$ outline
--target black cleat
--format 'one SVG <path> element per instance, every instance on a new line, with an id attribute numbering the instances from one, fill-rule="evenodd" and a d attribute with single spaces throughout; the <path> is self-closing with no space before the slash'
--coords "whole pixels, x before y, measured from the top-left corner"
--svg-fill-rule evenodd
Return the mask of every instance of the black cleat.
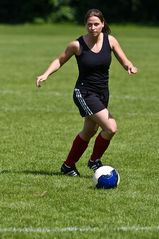
<path id="1" fill-rule="evenodd" d="M 99 168 L 103 166 L 102 162 L 98 159 L 94 161 L 89 160 L 88 163 L 88 167 L 94 171 L 94 172 Z"/>
<path id="2" fill-rule="evenodd" d="M 75 166 L 72 168 L 63 163 L 63 165 L 61 167 L 61 173 L 62 173 L 69 176 L 80 176 L 80 174 L 76 168 Z"/>

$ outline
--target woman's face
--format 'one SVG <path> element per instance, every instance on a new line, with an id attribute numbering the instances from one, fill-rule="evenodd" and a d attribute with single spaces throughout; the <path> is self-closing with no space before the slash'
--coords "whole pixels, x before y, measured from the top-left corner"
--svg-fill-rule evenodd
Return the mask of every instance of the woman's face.
<path id="1" fill-rule="evenodd" d="M 97 36 L 101 33 L 104 26 L 104 22 L 100 22 L 102 21 L 97 17 L 96 16 L 92 16 L 88 18 L 86 24 L 87 29 L 88 33 L 92 35 L 93 36 Z"/>

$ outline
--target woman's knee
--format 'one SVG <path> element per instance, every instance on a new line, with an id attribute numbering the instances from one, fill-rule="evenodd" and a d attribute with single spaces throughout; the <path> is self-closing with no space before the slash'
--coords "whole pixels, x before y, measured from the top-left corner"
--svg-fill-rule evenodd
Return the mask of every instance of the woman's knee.
<path id="1" fill-rule="evenodd" d="M 112 135 L 115 135 L 117 131 L 117 125 L 115 121 L 111 126 L 109 130 Z"/>
<path id="2" fill-rule="evenodd" d="M 108 126 L 104 128 L 103 127 L 102 135 L 108 139 L 110 139 L 116 134 L 117 130 L 117 125 L 115 121 L 115 119 L 113 123 L 112 123 Z"/>

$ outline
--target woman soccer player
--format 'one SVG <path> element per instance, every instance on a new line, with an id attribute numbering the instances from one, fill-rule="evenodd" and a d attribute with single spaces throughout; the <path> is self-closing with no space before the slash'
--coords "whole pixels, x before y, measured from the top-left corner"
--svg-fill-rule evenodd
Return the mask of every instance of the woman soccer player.
<path id="1" fill-rule="evenodd" d="M 103 16 L 102 12 L 97 9 L 91 9 L 86 13 L 85 22 L 87 30 L 87 34 L 81 36 L 77 39 L 69 43 L 65 50 L 52 62 L 44 73 L 37 77 L 36 83 L 37 87 L 40 87 L 43 81 L 47 80 L 48 76 L 60 69 L 60 67 L 64 64 L 74 55 L 77 61 L 79 71 L 79 75 L 75 85 L 73 97 L 74 101 L 78 108 L 81 116 L 84 117 L 84 122 L 83 129 L 78 133 L 73 142 L 72 146 L 68 155 L 61 167 L 61 173 L 71 176 L 78 176 L 80 175 L 76 167 L 76 164 L 86 149 L 90 140 L 96 133 L 99 127 L 102 129 L 96 138 L 92 153 L 88 161 L 88 167 L 94 171 L 103 165 L 101 161 L 102 156 L 108 147 L 112 138 L 117 130 L 117 125 L 115 120 L 107 108 L 109 99 L 109 89 L 108 85 L 109 79 L 109 69 L 111 62 L 111 53 L 113 52 L 120 63 L 129 74 L 133 74 L 137 73 L 137 69 L 127 57 L 121 48 L 116 38 L 110 34 L 110 29 Z"/>

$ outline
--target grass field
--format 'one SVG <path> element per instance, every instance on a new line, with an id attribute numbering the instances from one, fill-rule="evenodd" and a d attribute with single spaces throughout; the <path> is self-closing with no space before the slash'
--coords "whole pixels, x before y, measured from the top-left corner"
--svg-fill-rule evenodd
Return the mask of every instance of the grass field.
<path id="1" fill-rule="evenodd" d="M 35 88 L 35 79 L 37 75 L 41 74 L 53 58 L 61 52 L 69 41 L 73 40 L 86 30 L 82 27 L 63 25 L 42 25 L 6 26 L 0 25 L 0 79 L 0 182 L 0 207 L 1 211 L 0 222 L 0 239 L 31 239 L 35 238 L 54 239 L 154 239 L 159 238 L 159 170 L 158 166 L 159 154 L 159 86 L 158 82 L 159 70 L 158 62 L 159 50 L 158 42 L 159 36 L 159 28 L 149 28 L 142 26 L 118 26 L 112 25 L 112 32 L 118 39 L 128 56 L 140 70 L 136 76 L 130 76 L 124 71 L 114 57 L 110 71 L 110 91 L 111 91 L 109 108 L 118 122 L 118 131 L 103 159 L 104 164 L 111 165 L 118 169 L 121 179 L 119 187 L 114 190 L 100 190 L 94 189 L 92 181 L 92 174 L 87 167 L 87 161 L 91 152 L 94 140 L 93 138 L 87 150 L 77 165 L 81 175 L 80 179 L 60 175 L 59 171 L 61 165 L 65 159 L 74 137 L 81 129 L 83 121 L 72 101 L 72 92 L 77 76 L 77 69 L 74 57 L 58 72 L 51 76 L 41 89 Z"/>

